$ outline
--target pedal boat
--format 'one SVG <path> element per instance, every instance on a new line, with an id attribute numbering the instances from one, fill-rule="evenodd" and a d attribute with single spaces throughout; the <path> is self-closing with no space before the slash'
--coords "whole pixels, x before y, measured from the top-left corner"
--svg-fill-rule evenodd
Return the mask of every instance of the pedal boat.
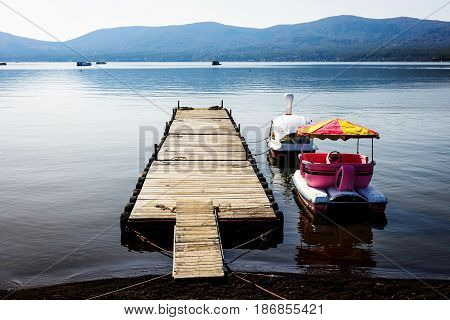
<path id="1" fill-rule="evenodd" d="M 279 116 L 272 120 L 268 142 L 268 146 L 270 151 L 270 155 L 274 158 L 278 158 L 280 156 L 288 156 L 292 155 L 296 157 L 302 152 L 314 152 L 318 149 L 309 138 L 298 136 L 296 133 L 299 127 L 311 124 L 310 120 L 304 116 L 296 115 L 292 114 L 292 107 L 294 96 L 293 94 L 285 94 L 286 104 L 286 111 L 284 115 Z"/>
<path id="2" fill-rule="evenodd" d="M 373 140 L 379 138 L 378 133 L 370 129 L 336 118 L 315 124 L 298 128 L 297 134 L 312 139 L 317 138 L 322 140 L 327 139 L 336 140 L 341 139 L 345 141 L 349 139 L 358 139 L 356 154 L 342 153 L 335 151 L 328 153 L 303 153 L 299 155 L 300 168 L 294 174 L 293 178 L 297 199 L 307 207 L 313 214 L 323 214 L 336 213 L 340 214 L 366 212 L 377 214 L 383 214 L 388 200 L 371 182 L 376 163 L 373 158 Z M 372 139 L 372 156 L 370 160 L 368 156 L 359 153 L 359 141 L 362 137 Z"/>

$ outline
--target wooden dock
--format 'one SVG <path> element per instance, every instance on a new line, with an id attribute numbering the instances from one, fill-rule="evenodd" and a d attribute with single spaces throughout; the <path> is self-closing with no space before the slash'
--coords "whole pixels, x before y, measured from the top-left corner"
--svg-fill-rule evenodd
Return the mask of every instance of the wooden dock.
<path id="1" fill-rule="evenodd" d="M 137 186 L 137 196 L 129 207 L 128 224 L 156 224 L 162 222 L 175 224 L 174 245 L 174 265 L 173 274 L 175 278 L 205 276 L 223 276 L 223 268 L 217 264 L 222 255 L 218 237 L 215 216 L 211 215 L 214 207 L 220 223 L 237 224 L 246 223 L 251 224 L 256 221 L 260 223 L 272 223 L 278 219 L 274 209 L 274 201 L 265 184 L 265 179 L 259 174 L 255 163 L 237 126 L 231 116 L 231 112 L 223 108 L 205 109 L 175 109 L 171 122 L 166 124 L 166 131 L 163 140 L 156 148 L 155 152 Z M 197 255 L 204 251 L 209 253 L 203 258 Z M 190 224 L 200 224 L 194 228 L 190 228 Z M 199 269 L 200 264 L 205 266 L 204 270 Z M 212 260 L 206 264 L 205 258 Z M 192 240 L 187 242 L 182 239 Z"/>
<path id="2" fill-rule="evenodd" d="M 214 208 L 211 200 L 205 199 L 192 199 L 188 198 L 177 201 L 177 205 L 176 222 L 174 234 L 173 269 L 173 277 L 176 279 L 184 278 L 215 277 L 220 277 L 224 276 L 221 241 L 219 236 L 218 225 Z"/>

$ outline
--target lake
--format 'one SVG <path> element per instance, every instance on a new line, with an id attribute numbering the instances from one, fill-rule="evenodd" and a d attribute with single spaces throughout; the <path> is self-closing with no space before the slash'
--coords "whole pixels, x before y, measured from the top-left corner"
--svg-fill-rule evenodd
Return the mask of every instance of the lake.
<path id="1" fill-rule="evenodd" d="M 74 63 L 11 63 L 0 68 L 0 242 L 0 287 L 30 286 L 92 279 L 170 273 L 173 261 L 157 252 L 135 251 L 121 245 L 119 218 L 154 144 L 159 142 L 166 122 L 179 99 L 182 106 L 218 106 L 223 99 L 225 107 L 232 109 L 234 118 L 241 126 L 254 153 L 263 153 L 268 149 L 264 142 L 250 143 L 265 137 L 272 118 L 284 112 L 284 92 L 295 93 L 294 113 L 305 115 L 316 121 L 338 116 L 379 131 L 381 139 L 374 142 L 376 166 L 373 182 L 389 199 L 386 214 L 387 223 L 350 223 L 340 226 L 307 220 L 293 197 L 291 176 L 293 169 L 280 169 L 271 165 L 264 154 L 257 156 L 258 166 L 264 174 L 284 215 L 283 240 L 276 247 L 265 250 L 238 249 L 227 252 L 225 257 L 234 269 L 252 271 L 362 273 L 388 277 L 450 279 L 450 212 L 449 208 L 450 174 L 450 64 L 388 63 L 227 63 L 215 68 L 208 63 L 110 63 L 106 66 L 77 68 Z M 355 150 L 355 141 L 338 142 L 316 141 L 320 150 Z M 143 140 L 138 137 L 141 130 L 152 133 Z M 370 143 L 362 142 L 362 151 L 370 152 Z"/>

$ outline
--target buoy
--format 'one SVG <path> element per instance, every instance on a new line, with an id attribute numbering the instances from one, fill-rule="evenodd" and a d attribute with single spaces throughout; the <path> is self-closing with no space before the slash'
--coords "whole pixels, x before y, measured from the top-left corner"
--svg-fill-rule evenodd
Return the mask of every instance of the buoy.
<path id="1" fill-rule="evenodd" d="M 281 220 L 285 219 L 284 218 L 283 212 L 279 210 L 276 210 L 275 213 L 277 218 Z"/>
<path id="2" fill-rule="evenodd" d="M 132 209 L 133 209 L 134 205 L 133 203 L 127 203 L 124 209 L 124 212 L 129 213 L 131 213 Z"/>
<path id="3" fill-rule="evenodd" d="M 124 228 L 127 221 L 128 221 L 130 214 L 126 212 L 123 212 L 120 217 L 121 228 Z"/>

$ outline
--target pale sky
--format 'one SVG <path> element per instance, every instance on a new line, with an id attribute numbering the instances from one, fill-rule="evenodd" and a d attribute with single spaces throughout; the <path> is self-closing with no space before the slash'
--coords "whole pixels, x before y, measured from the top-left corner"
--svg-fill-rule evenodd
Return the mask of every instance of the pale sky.
<path id="1" fill-rule="evenodd" d="M 206 1 L 196 0 L 89 0 L 0 0 L 0 31 L 42 40 L 53 40 L 52 38 L 3 5 L 6 4 L 56 37 L 60 40 L 68 40 L 98 29 L 125 26 L 158 26 L 208 21 L 212 21 L 230 25 L 261 28 L 281 24 L 292 24 L 311 21 L 326 17 L 338 15 L 354 15 L 372 18 L 383 18 L 405 16 L 420 18 L 426 17 L 443 5 L 448 4 L 428 19 L 450 21 L 450 2 L 446 0 L 311 0 L 307 1 L 297 0 L 261 0 L 257 1 L 243 0 L 210 0 Z"/>

